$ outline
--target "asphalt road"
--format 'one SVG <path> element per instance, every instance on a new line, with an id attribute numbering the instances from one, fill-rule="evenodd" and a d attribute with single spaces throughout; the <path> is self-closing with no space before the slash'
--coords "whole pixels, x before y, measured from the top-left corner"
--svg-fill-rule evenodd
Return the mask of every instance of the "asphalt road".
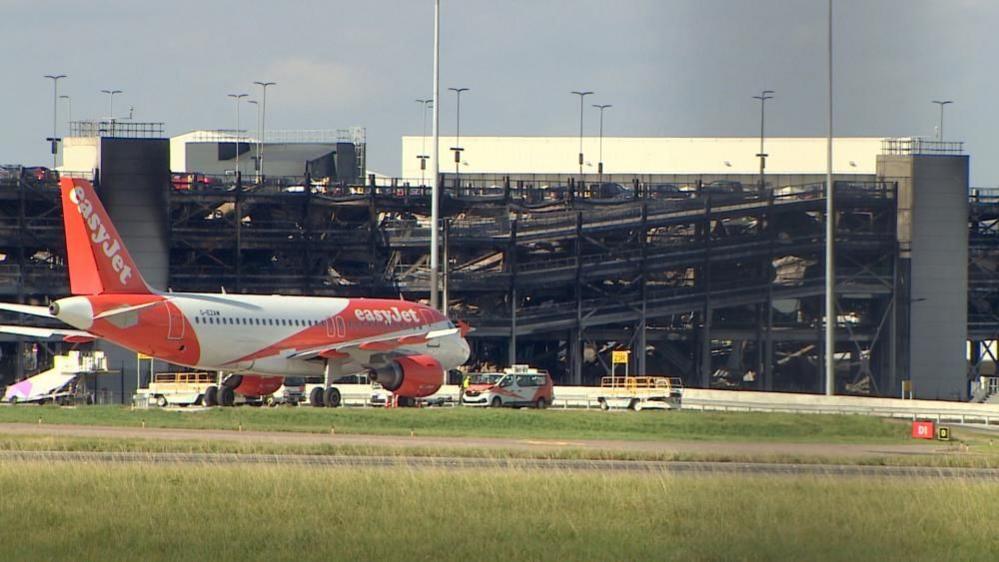
<path id="1" fill-rule="evenodd" d="M 999 481 L 999 469 L 975 469 L 816 464 L 717 462 L 686 462 L 536 459 L 505 459 L 395 456 L 282 455 L 187 453 L 78 452 L 68 451 L 1 451 L 0 462 L 33 461 L 83 463 L 124 463 L 216 465 L 283 465 L 337 468 L 392 468 L 468 470 L 496 469 L 542 471 L 587 471 L 692 474 L 852 477 L 921 478 L 967 479 Z"/>

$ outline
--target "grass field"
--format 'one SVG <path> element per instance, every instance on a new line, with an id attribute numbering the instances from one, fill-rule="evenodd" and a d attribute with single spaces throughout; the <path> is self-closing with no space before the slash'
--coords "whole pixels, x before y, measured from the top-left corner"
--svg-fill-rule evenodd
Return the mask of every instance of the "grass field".
<path id="1" fill-rule="evenodd" d="M 908 441 L 907 425 L 872 417 L 837 415 L 676 411 L 615 412 L 452 408 L 396 409 L 225 408 L 196 411 L 132 410 L 121 407 L 98 407 L 62 408 L 48 407 L 0 407 L 0 422 L 50 423 L 140 427 L 143 422 L 149 427 L 204 429 L 238 429 L 264 431 L 295 431 L 328 433 L 333 426 L 338 434 L 360 434 L 446 436 L 574 439 L 677 440 L 856 443 L 895 443 Z"/>
<path id="2" fill-rule="evenodd" d="M 3 560 L 567 560 L 996 560 L 999 556 L 999 535 L 991 531 L 999 514 L 999 484 L 968 481 L 691 476 L 490 471 L 449 471 L 397 469 L 327 470 L 296 467 L 248 467 L 45 464 L 29 462 L 0 462 L 0 487 L 5 493 L 0 524 L 5 530 Z"/>

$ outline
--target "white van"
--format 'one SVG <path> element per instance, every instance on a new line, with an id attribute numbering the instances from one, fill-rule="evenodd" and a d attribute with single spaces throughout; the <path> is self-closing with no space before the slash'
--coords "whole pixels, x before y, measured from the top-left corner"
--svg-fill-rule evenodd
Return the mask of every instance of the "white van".
<path id="1" fill-rule="evenodd" d="M 516 365 L 499 373 L 485 373 L 471 374 L 469 384 L 461 395 L 461 401 L 464 405 L 484 407 L 530 406 L 542 409 L 551 404 L 553 393 L 553 382 L 547 372 L 531 368 L 525 365 Z"/>

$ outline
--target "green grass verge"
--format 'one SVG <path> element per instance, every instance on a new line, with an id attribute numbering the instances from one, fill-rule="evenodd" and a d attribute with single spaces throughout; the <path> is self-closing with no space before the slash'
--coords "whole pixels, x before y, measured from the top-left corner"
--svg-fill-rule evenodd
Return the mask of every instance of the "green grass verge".
<path id="1" fill-rule="evenodd" d="M 3 560 L 269 560 L 847 560 L 851 561 L 992 560 L 999 558 L 999 535 L 988 531 L 999 516 L 999 484 L 969 481 L 710 476 L 557 473 L 524 471 L 449 471 L 396 469 L 334 470 L 300 467 L 206 467 L 0 462 L 0 488 L 5 492 L 0 524 L 5 530 Z"/>
<path id="2" fill-rule="evenodd" d="M 234 430 L 241 426 L 246 431 L 295 431 L 328 433 L 333 426 L 341 434 L 409 435 L 411 431 L 423 436 L 496 437 L 517 438 L 788 442 L 859 443 L 897 443 L 909 441 L 907 425 L 867 416 L 740 412 L 654 411 L 632 412 L 503 410 L 463 408 L 387 409 L 241 408 L 216 408 L 200 411 L 132 410 L 120 407 L 95 407 L 63 408 L 49 407 L 0 407 L 0 422 L 47 423 L 139 427 L 143 422 L 149 427 Z"/>
<path id="3" fill-rule="evenodd" d="M 520 449 L 431 446 L 364 445 L 324 443 L 307 444 L 271 443 L 252 443 L 221 440 L 177 440 L 0 434 L 0 451 L 62 451 L 156 453 L 199 453 L 222 454 L 396 456 L 519 459 L 552 459 L 642 461 L 693 461 L 898 466 L 965 468 L 999 468 L 999 448 L 982 443 L 969 446 L 964 442 L 956 443 L 946 452 L 922 455 L 881 455 L 853 456 L 763 453 L 753 454 L 707 452 L 657 452 L 605 450 L 568 447 Z"/>

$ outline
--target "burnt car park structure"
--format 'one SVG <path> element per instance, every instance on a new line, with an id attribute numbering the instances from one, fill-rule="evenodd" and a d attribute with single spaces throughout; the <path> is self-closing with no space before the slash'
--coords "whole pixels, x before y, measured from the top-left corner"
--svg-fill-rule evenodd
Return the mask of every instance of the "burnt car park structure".
<path id="1" fill-rule="evenodd" d="M 681 376 L 687 386 L 820 392 L 824 389 L 822 331 L 825 186 L 820 176 L 766 176 L 766 187 L 759 190 L 758 176 L 637 176 L 618 174 L 581 180 L 573 176 L 462 176 L 443 175 L 444 287 L 450 317 L 472 324 L 473 366 L 524 363 L 549 370 L 559 384 L 594 383 L 610 369 L 610 349 L 631 348 L 631 372 Z M 958 144 L 905 141 L 885 141 L 876 175 L 836 175 L 837 393 L 897 396 L 902 380 L 912 380 L 917 397 L 967 399 L 967 341 L 976 359 L 999 334 L 999 236 L 999 196 L 967 187 L 968 158 Z M 430 187 L 370 177 L 361 185 L 312 178 L 222 179 L 198 190 L 172 186 L 164 156 L 145 155 L 156 162 L 146 189 L 161 191 L 163 204 L 146 210 L 163 222 L 164 285 L 174 290 L 425 298 L 429 295 Z M 23 175 L 4 179 L 0 195 L 0 290 L 8 301 L 36 302 L 67 294 L 60 204 L 56 184 Z M 128 188 L 122 175 L 110 187 L 98 173 L 99 193 Z M 115 198 L 108 210 L 118 222 Z M 136 139 L 104 139 L 127 144 Z"/>

